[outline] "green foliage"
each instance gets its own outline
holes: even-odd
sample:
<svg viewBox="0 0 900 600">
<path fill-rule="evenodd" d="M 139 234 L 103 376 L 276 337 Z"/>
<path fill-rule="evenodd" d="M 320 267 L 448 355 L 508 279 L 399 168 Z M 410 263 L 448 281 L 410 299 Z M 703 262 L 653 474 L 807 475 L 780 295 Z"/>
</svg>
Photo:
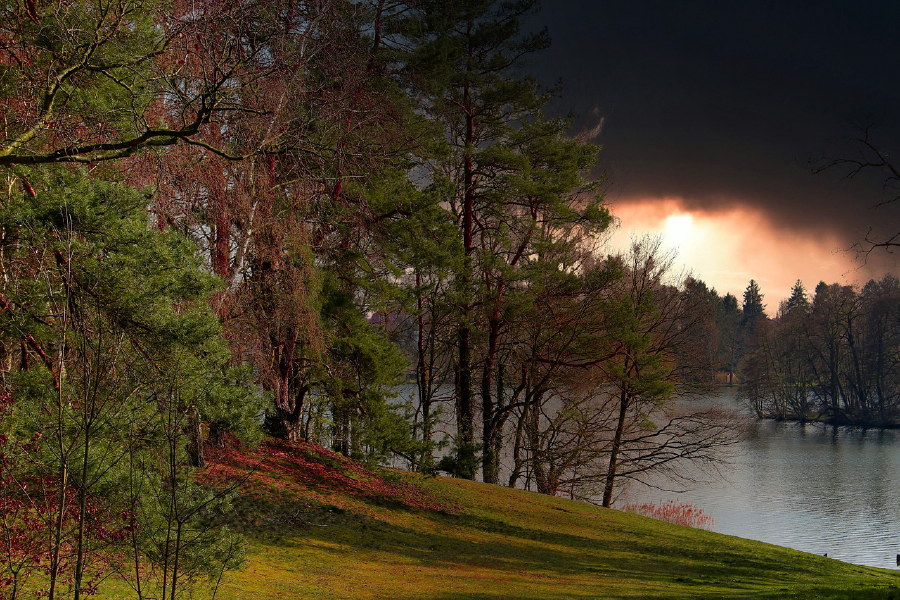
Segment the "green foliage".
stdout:
<svg viewBox="0 0 900 600">
<path fill-rule="evenodd" d="M 18 157 L 25 161 L 39 154 L 52 152 L 63 137 L 71 147 L 102 143 L 114 143 L 133 138 L 141 133 L 142 120 L 134 117 L 145 113 L 159 96 L 161 78 L 155 77 L 158 66 L 154 60 L 165 48 L 165 33 L 158 20 L 157 10 L 169 10 L 154 0 L 116 0 L 110 3 L 91 0 L 77 3 L 52 2 L 30 3 L 4 2 L 0 7 L 3 16 L 4 52 L 17 60 L 4 60 L 0 72 L 0 95 L 15 101 L 4 103 L 0 113 L 6 113 L 0 133 L 0 157 Z"/>
<path fill-rule="evenodd" d="M 55 503 L 70 502 L 73 521 L 58 518 L 47 522 L 51 590 L 59 578 L 74 578 L 76 590 L 88 589 L 88 576 L 101 573 L 111 547 L 133 546 L 141 557 L 170 577 L 217 571 L 224 551 L 231 567 L 237 559 L 236 544 L 223 529 L 203 525 L 203 510 L 222 503 L 192 483 L 187 446 L 200 446 L 200 420 L 250 441 L 257 438 L 261 396 L 248 385 L 249 370 L 229 366 L 230 355 L 207 299 L 218 282 L 203 270 L 192 246 L 176 233 L 151 230 L 148 226 L 145 195 L 121 184 L 89 178 L 82 171 L 56 171 L 28 174 L 38 189 L 36 197 L 9 195 L 0 210 L 2 267 L 11 276 L 1 289 L 8 306 L 3 313 L 0 332 L 8 361 L 18 344 L 18 370 L 5 369 L 3 380 L 17 402 L 9 430 L 17 440 L 36 439 L 25 470 L 15 476 L 45 482 Z M 159 565 L 153 547 L 160 543 L 157 522 L 190 534 L 190 545 L 167 547 Z M 86 509 L 106 511 L 106 529 L 99 529 L 80 516 Z M 107 531 L 119 532 L 109 541 Z"/>
<path fill-rule="evenodd" d="M 765 319 L 765 309 L 766 305 L 762 303 L 763 297 L 758 284 L 755 280 L 751 279 L 744 293 L 742 311 L 742 317 L 741 326 L 752 333 L 760 321 Z"/>
<path fill-rule="evenodd" d="M 380 460 L 390 455 L 392 451 L 409 452 L 410 432 L 402 413 L 402 405 L 389 403 L 395 396 L 394 388 L 402 382 L 407 362 L 401 352 L 376 325 L 370 324 L 337 278 L 327 275 L 323 291 L 322 319 L 333 331 L 328 357 L 329 368 L 324 375 L 321 384 L 332 404 L 335 421 L 349 421 L 354 425 L 351 440 L 352 446 L 343 449 L 357 455 L 363 452 L 372 460 Z"/>
<path fill-rule="evenodd" d="M 791 294 L 786 303 L 786 313 L 792 313 L 796 311 L 803 313 L 808 313 L 811 307 L 806 291 L 801 281 L 798 279 L 791 289 Z"/>
</svg>

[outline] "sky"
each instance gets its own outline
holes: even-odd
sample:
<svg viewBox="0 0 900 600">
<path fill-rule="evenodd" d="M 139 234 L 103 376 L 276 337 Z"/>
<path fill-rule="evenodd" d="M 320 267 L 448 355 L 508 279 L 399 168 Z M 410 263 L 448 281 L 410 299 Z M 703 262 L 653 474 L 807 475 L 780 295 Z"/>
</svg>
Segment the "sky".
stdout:
<svg viewBox="0 0 900 600">
<path fill-rule="evenodd" d="M 797 278 L 811 291 L 819 281 L 859 284 L 888 270 L 898 272 L 897 258 L 882 251 L 861 260 L 851 247 L 867 236 L 900 231 L 900 206 L 872 208 L 885 197 L 879 177 L 861 177 L 847 182 L 837 170 L 814 174 L 811 164 L 820 159 L 853 156 L 851 141 L 865 126 L 880 149 L 900 151 L 900 38 L 895 31 L 900 19 L 900 3 L 802 2 L 764 2 L 545 0 L 543 9 L 526 27 L 547 27 L 553 43 L 549 49 L 531 58 L 528 69 L 547 85 L 561 80 L 562 92 L 551 108 L 558 114 L 574 112 L 576 130 L 602 125 L 597 141 L 603 146 L 601 167 L 609 176 L 608 202 L 620 226 L 611 243 L 621 246 L 640 233 L 660 232 L 693 274 L 721 292 L 741 296 L 751 277 L 759 282 L 772 315 Z"/>
</svg>

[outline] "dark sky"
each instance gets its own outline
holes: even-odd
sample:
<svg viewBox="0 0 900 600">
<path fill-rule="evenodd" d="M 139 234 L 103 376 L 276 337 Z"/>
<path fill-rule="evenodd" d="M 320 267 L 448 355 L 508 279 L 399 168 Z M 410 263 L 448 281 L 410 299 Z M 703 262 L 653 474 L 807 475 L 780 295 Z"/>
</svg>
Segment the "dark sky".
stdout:
<svg viewBox="0 0 900 600">
<path fill-rule="evenodd" d="M 740 205 L 761 209 L 770 217 L 775 228 L 838 233 L 849 243 L 877 224 L 900 225 L 888 210 L 873 211 L 868 208 L 882 198 L 880 185 L 873 181 L 842 182 L 839 173 L 812 175 L 809 161 L 823 156 L 847 156 L 853 151 L 843 138 L 858 134 L 852 123 L 871 124 L 873 138 L 883 149 L 900 151 L 900 2 L 714 2 L 547 0 L 531 27 L 546 25 L 553 40 L 551 48 L 533 59 L 532 67 L 546 83 L 562 78 L 563 94 L 553 107 L 559 111 L 575 111 L 582 127 L 602 116 L 603 165 L 612 179 L 611 198 L 679 197 L 691 209 L 714 211 Z"/>
</svg>

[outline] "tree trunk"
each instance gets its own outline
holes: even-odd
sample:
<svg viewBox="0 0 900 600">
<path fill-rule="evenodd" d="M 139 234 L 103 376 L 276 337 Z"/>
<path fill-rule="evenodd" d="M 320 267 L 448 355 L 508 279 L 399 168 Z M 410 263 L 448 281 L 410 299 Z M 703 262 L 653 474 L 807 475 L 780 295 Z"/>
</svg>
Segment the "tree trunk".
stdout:
<svg viewBox="0 0 900 600">
<path fill-rule="evenodd" d="M 457 411 L 457 455 L 458 463 L 457 467 L 458 475 L 467 479 L 475 479 L 475 467 L 474 418 L 471 393 L 470 332 L 468 325 L 463 325 L 459 331 L 459 359 L 457 385 L 457 396 L 458 400 Z"/>
<path fill-rule="evenodd" d="M 602 506 L 607 508 L 611 506 L 614 483 L 618 462 L 618 455 L 624 430 L 624 426 L 627 415 L 628 401 L 628 395 L 624 389 L 620 396 L 620 407 L 618 421 L 611 450 L 602 503 Z"/>
<path fill-rule="evenodd" d="M 189 457 L 190 465 L 193 467 L 201 468 L 205 466 L 205 460 L 203 450 L 203 445 L 200 414 L 197 406 L 193 406 L 189 409 L 188 430 L 188 435 L 189 441 L 187 451 Z"/>
<path fill-rule="evenodd" d="M 224 215 L 217 215 L 215 226 L 215 234 L 212 255 L 212 266 L 214 273 L 224 279 L 227 279 L 228 275 L 229 248 L 228 239 L 228 222 Z"/>
<path fill-rule="evenodd" d="M 277 366 L 278 376 L 274 412 L 266 417 L 266 429 L 273 437 L 296 442 L 300 437 L 300 425 L 305 394 L 308 390 L 308 386 L 296 386 L 296 376 L 294 372 L 294 355 L 296 347 L 296 338 L 293 333 L 289 333 L 286 341 L 278 347 L 278 362 Z M 296 396 L 292 398 L 292 390 L 296 390 Z"/>
<path fill-rule="evenodd" d="M 523 463 L 521 455 L 526 423 L 529 414 L 530 402 L 539 401 L 539 398 L 532 398 L 531 390 L 526 390 L 525 395 L 523 408 L 517 424 L 513 450 L 513 467 L 509 479 L 508 485 L 512 488 L 516 487 L 517 481 L 521 475 Z"/>
<path fill-rule="evenodd" d="M 499 321 L 495 313 L 489 320 L 489 332 L 488 349 L 482 372 L 481 388 L 483 416 L 482 441 L 483 445 L 482 462 L 482 478 L 485 483 L 499 484 L 498 458 L 495 446 L 497 433 L 495 429 L 495 403 L 493 397 L 493 374 L 499 337 Z"/>
<path fill-rule="evenodd" d="M 468 479 L 475 479 L 474 412 L 472 402 L 470 320 L 472 307 L 471 302 L 473 238 L 475 193 L 474 182 L 474 165 L 472 155 L 475 145 L 475 126 L 470 87 L 468 81 L 464 88 L 463 108 L 465 112 L 466 129 L 465 138 L 463 215 L 462 224 L 465 260 L 460 280 L 465 299 L 462 308 L 461 323 L 459 329 L 459 357 L 457 387 L 458 406 L 457 411 L 457 443 L 458 475 Z M 470 42 L 469 51 L 472 55 L 471 38 L 474 23 L 469 21 L 467 31 Z"/>
<path fill-rule="evenodd" d="M 429 472 L 433 466 L 433 462 L 431 445 L 432 437 L 431 409 L 432 393 L 431 371 L 427 368 L 426 353 L 426 330 L 424 310 L 424 299 L 421 293 L 422 277 L 417 270 L 416 277 L 417 299 L 417 309 L 418 313 L 417 320 L 418 329 L 417 346 L 417 366 L 416 370 L 418 391 L 419 405 L 422 411 L 422 433 L 423 449 L 417 465 L 418 470 L 422 472 Z"/>
</svg>

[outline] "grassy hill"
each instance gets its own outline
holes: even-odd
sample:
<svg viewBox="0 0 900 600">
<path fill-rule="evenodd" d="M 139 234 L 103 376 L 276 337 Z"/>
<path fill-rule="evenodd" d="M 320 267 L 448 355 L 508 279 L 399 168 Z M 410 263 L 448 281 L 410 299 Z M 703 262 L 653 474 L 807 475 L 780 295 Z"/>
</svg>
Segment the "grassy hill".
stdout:
<svg viewBox="0 0 900 600">
<path fill-rule="evenodd" d="M 328 598 L 438 599 L 513 598 L 900 598 L 900 573 L 854 565 L 770 545 L 679 526 L 577 502 L 473 482 L 394 472 L 376 474 L 349 460 L 316 446 L 269 443 L 251 454 L 227 450 L 215 457 L 205 479 L 216 486 L 254 469 L 236 506 L 236 525 L 248 536 L 252 549 L 244 570 L 227 574 L 216 597 L 225 599 Z"/>
</svg>

